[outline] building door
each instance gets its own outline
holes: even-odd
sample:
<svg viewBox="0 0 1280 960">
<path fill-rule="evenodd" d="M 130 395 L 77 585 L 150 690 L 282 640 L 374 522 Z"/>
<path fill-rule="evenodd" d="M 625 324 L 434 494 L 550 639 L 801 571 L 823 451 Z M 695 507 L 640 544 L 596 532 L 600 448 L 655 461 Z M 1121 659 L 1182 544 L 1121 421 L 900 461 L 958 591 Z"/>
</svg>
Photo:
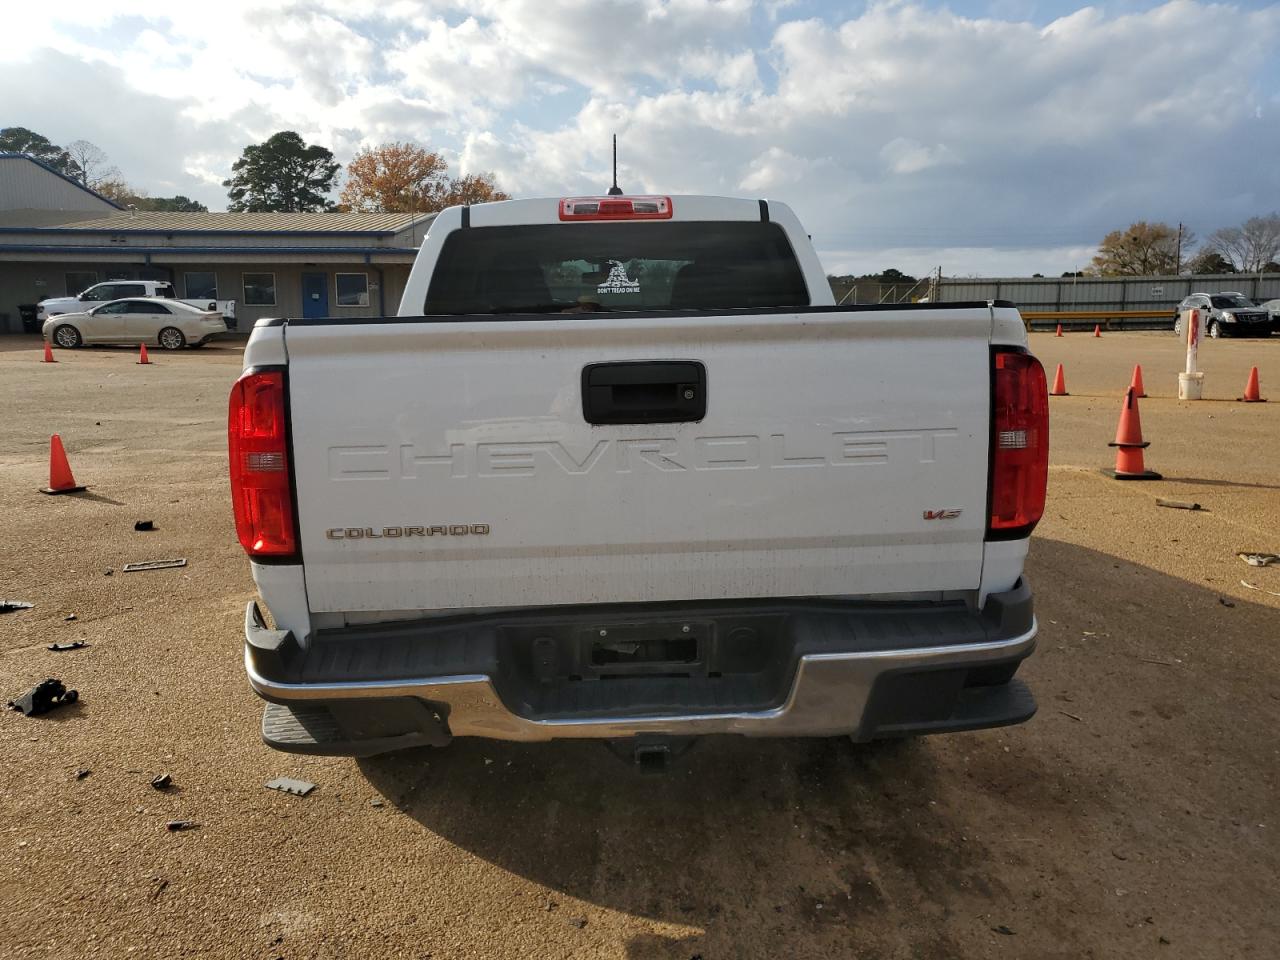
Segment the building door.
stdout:
<svg viewBox="0 0 1280 960">
<path fill-rule="evenodd" d="M 315 273 L 303 272 L 301 276 L 303 311 L 303 318 L 321 318 L 329 316 L 328 283 L 328 277 L 326 273 Z"/>
</svg>

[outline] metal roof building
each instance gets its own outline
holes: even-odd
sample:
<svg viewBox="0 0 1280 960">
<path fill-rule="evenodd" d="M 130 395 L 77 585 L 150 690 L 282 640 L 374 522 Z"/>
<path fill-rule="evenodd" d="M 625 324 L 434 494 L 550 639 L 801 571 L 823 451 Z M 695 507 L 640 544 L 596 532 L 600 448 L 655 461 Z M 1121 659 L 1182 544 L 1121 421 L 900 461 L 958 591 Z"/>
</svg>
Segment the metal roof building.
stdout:
<svg viewBox="0 0 1280 960">
<path fill-rule="evenodd" d="M 114 279 L 160 279 L 172 281 L 179 296 L 234 300 L 239 329 L 246 330 L 261 316 L 375 316 L 395 311 L 417 249 L 435 214 L 152 212 L 126 210 L 28 156 L 0 153 L 0 331 L 18 332 L 35 303 L 47 297 L 74 295 L 94 283 Z"/>
</svg>

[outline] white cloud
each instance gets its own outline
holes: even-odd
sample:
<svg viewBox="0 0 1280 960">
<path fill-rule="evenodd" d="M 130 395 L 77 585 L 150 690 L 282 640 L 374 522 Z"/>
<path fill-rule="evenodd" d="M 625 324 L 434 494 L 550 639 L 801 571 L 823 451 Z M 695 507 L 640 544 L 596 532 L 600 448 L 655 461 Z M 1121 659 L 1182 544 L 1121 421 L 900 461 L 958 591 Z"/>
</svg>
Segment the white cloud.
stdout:
<svg viewBox="0 0 1280 960">
<path fill-rule="evenodd" d="M 936 166 L 959 162 L 948 147 L 942 144 L 928 146 L 910 138 L 896 137 L 881 148 L 881 156 L 891 171 L 898 174 L 911 174 Z"/>
<path fill-rule="evenodd" d="M 308 0 L 307 4 L 225 0 L 216 8 L 133 0 L 63 0 L 56 6 L 7 9 L 7 32 L 24 40 L 0 49 L 0 96 L 7 123 L 26 125 L 64 142 L 83 137 L 96 141 L 128 177 L 155 193 L 191 192 L 215 207 L 226 201 L 220 183 L 244 145 L 289 128 L 347 158 L 362 144 L 410 138 L 444 149 L 463 171 L 493 170 L 507 190 L 526 195 L 603 189 L 608 182 L 610 134 L 620 134 L 620 181 L 627 190 L 763 194 L 792 203 L 829 257 L 865 255 L 880 270 L 882 255 L 956 258 L 966 270 L 977 257 L 1009 265 L 1058 258 L 1134 218 L 1184 220 L 1203 233 L 1273 207 L 1280 192 L 1280 166 L 1262 158 L 1280 156 L 1280 75 L 1273 60 L 1280 37 L 1280 6 L 1249 9 L 1182 0 L 1120 16 L 1089 6 L 1041 27 L 1023 16 L 1024 0 L 1000 0 L 980 19 L 906 2 L 872 3 L 855 17 L 804 17 L 810 5 L 742 0 L 409 0 Z M 165 132 L 168 151 L 145 150 L 124 116 L 145 118 L 148 133 Z"/>
</svg>

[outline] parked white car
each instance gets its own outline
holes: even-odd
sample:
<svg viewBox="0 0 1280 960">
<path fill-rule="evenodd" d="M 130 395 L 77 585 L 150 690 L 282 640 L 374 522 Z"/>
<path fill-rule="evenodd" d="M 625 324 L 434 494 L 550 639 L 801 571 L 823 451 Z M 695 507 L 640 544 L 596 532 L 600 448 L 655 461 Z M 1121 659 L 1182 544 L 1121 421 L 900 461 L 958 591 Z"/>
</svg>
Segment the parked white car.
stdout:
<svg viewBox="0 0 1280 960">
<path fill-rule="evenodd" d="M 106 303 L 120 299 L 142 297 L 168 299 L 176 299 L 173 285 L 166 281 L 144 281 L 116 280 L 99 283 L 89 287 L 75 296 L 43 299 L 37 306 L 37 319 L 42 322 L 54 316 L 87 312 Z M 218 311 L 234 328 L 236 301 L 199 298 L 188 298 L 179 301 L 201 310 Z"/>
<path fill-rule="evenodd" d="M 133 344 L 144 343 L 172 350 L 202 346 L 211 338 L 226 333 L 227 327 L 222 315 L 215 310 L 203 310 L 177 300 L 153 298 L 116 300 L 83 312 L 61 314 L 47 319 L 42 326 L 42 333 L 46 340 L 65 348 L 74 348 L 86 344 Z"/>
</svg>

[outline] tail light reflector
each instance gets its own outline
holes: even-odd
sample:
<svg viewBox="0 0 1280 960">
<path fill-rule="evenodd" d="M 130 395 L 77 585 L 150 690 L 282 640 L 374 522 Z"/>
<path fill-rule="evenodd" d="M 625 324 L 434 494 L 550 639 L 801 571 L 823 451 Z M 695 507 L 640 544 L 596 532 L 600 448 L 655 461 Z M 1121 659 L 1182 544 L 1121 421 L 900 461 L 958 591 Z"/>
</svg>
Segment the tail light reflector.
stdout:
<svg viewBox="0 0 1280 960">
<path fill-rule="evenodd" d="M 993 355 L 993 415 L 990 487 L 990 510 L 987 538 L 993 540 L 1016 539 L 1029 536 L 1043 514 L 1046 496 L 1048 455 L 1048 394 L 1045 372 L 1037 359 L 1023 352 L 997 350 Z"/>
<path fill-rule="evenodd" d="M 292 559 L 298 552 L 287 436 L 287 416 L 285 404 L 285 373 L 281 370 L 251 371 L 242 376 L 232 388 L 229 406 L 228 430 L 231 489 L 238 540 L 251 558 Z"/>
</svg>

